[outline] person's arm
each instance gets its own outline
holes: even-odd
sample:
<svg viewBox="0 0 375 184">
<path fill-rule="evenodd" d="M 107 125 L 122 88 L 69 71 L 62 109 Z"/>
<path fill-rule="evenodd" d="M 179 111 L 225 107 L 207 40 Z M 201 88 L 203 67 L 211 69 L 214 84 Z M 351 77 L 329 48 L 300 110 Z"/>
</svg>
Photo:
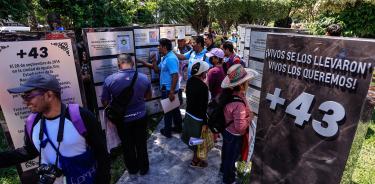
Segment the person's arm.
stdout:
<svg viewBox="0 0 375 184">
<path fill-rule="evenodd" d="M 189 51 L 184 54 L 179 54 L 175 52 L 173 53 L 176 55 L 179 60 L 186 60 L 190 58 L 192 51 L 191 49 L 190 51 Z"/>
<path fill-rule="evenodd" d="M 160 69 L 157 63 L 156 56 L 157 55 L 152 55 L 152 59 L 151 57 L 152 63 L 152 69 L 153 69 L 155 73 L 159 73 L 160 71 Z"/>
<path fill-rule="evenodd" d="M 144 66 L 149 68 L 153 68 L 153 67 L 152 63 L 149 63 L 143 60 L 137 59 L 136 60 L 136 61 L 142 63 L 143 65 Z"/>
<path fill-rule="evenodd" d="M 169 94 L 168 98 L 169 96 L 170 101 L 173 101 L 175 98 L 175 92 L 174 94 L 175 90 L 178 80 L 178 73 L 174 73 L 173 75 L 172 73 L 172 81 L 170 90 Z"/>
<path fill-rule="evenodd" d="M 8 167 L 25 162 L 29 160 L 31 160 L 37 157 L 39 154 L 38 150 L 35 147 L 30 139 L 26 134 L 26 127 L 25 129 L 25 136 L 24 138 L 25 144 L 23 147 L 15 149 L 16 150 L 1 152 L 0 155 L 0 168 L 4 168 Z"/>
<path fill-rule="evenodd" d="M 186 60 L 186 58 L 184 54 L 179 54 L 175 52 L 174 53 L 177 57 L 179 60 Z"/>
<path fill-rule="evenodd" d="M 168 95 L 168 97 L 172 102 L 175 98 L 175 91 L 177 84 L 178 81 L 179 63 L 178 59 L 172 58 L 171 58 L 167 61 L 166 62 L 166 66 L 170 75 L 171 75 L 171 86 L 170 91 Z"/>
<path fill-rule="evenodd" d="M 108 103 L 109 104 L 111 96 L 110 98 L 109 86 L 108 88 L 107 83 L 105 80 L 103 87 L 101 97 L 101 102 L 103 105 L 103 107 L 107 107 Z"/>
<path fill-rule="evenodd" d="M 105 136 L 100 124 L 95 117 L 91 112 L 83 108 L 80 108 L 80 112 L 87 130 L 87 135 L 85 136 L 87 143 L 91 149 L 97 162 L 97 167 L 95 183 L 98 184 L 109 184 L 110 182 L 110 160 L 108 150 L 107 152 L 106 140 Z"/>
</svg>

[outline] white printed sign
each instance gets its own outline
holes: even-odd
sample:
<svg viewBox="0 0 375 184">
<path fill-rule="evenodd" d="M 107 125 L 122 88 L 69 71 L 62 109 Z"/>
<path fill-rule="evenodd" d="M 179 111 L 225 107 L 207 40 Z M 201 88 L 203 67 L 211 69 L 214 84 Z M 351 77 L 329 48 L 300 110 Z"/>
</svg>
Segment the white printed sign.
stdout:
<svg viewBox="0 0 375 184">
<path fill-rule="evenodd" d="M 192 33 L 192 26 L 185 26 L 185 34 L 187 35 L 191 35 Z"/>
<path fill-rule="evenodd" d="M 134 36 L 135 46 L 143 46 L 156 45 L 160 44 L 158 43 L 159 39 L 159 29 L 155 28 L 153 29 L 134 29 Z"/>
<path fill-rule="evenodd" d="M 245 43 L 244 47 L 250 47 L 251 33 L 251 29 L 249 28 L 244 29 L 246 30 L 245 33 L 245 42 L 244 45 Z"/>
<path fill-rule="evenodd" d="M 268 32 L 265 32 L 251 31 L 250 38 L 250 57 L 254 57 L 256 58 L 263 59 L 265 58 L 265 54 L 267 37 Z"/>
<path fill-rule="evenodd" d="M 170 40 L 175 40 L 175 28 L 173 27 L 160 27 L 160 38 L 166 38 Z"/>
<path fill-rule="evenodd" d="M 30 112 L 19 95 L 12 95 L 7 92 L 7 89 L 20 86 L 20 84 L 26 81 L 30 76 L 43 73 L 48 73 L 55 76 L 59 81 L 62 88 L 62 99 L 63 103 L 77 103 L 82 105 L 80 90 L 77 77 L 73 52 L 72 47 L 71 39 L 62 39 L 60 40 L 21 41 L 17 42 L 0 42 L 0 59 L 1 57 L 0 68 L 1 77 L 0 80 L 0 104 L 15 148 L 21 148 L 24 144 L 24 122 Z M 21 164 L 22 170 L 26 171 L 36 167 L 37 162 L 29 161 L 29 162 Z"/>
<path fill-rule="evenodd" d="M 88 32 L 87 34 L 87 38 L 90 55 L 91 57 L 98 56 L 111 55 L 115 55 L 123 53 L 133 53 L 134 51 L 133 38 L 133 32 L 131 31 L 122 31 L 120 32 Z"/>
<path fill-rule="evenodd" d="M 175 29 L 176 38 L 179 39 L 184 39 L 185 37 L 186 31 L 185 26 L 176 26 Z"/>
<path fill-rule="evenodd" d="M 249 63 L 249 68 L 253 69 L 259 73 L 259 75 L 252 80 L 251 80 L 250 84 L 251 84 L 260 88 L 261 88 L 262 82 L 263 71 L 264 63 L 252 60 L 250 60 Z"/>
<path fill-rule="evenodd" d="M 96 94 L 97 102 L 99 108 L 102 107 L 103 107 L 103 105 L 101 101 L 101 98 L 103 90 L 103 86 L 102 85 L 100 86 L 95 86 L 95 90 Z"/>
<path fill-rule="evenodd" d="M 117 58 L 111 58 L 113 59 L 94 60 L 91 61 L 93 76 L 94 83 L 97 83 L 104 82 L 105 78 L 114 73 L 118 71 L 118 69 Z"/>
<path fill-rule="evenodd" d="M 248 88 L 247 95 L 246 93 L 247 97 L 250 107 L 251 111 L 257 114 L 258 114 L 259 110 L 260 91 L 252 88 Z"/>
</svg>

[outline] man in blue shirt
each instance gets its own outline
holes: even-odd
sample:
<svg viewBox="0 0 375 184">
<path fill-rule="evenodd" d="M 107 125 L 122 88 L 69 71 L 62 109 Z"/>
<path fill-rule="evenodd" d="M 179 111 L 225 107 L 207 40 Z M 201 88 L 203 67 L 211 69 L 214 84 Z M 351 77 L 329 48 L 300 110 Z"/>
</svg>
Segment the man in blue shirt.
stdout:
<svg viewBox="0 0 375 184">
<path fill-rule="evenodd" d="M 163 38 L 159 40 L 159 47 L 158 45 L 159 52 L 163 57 L 160 63 L 158 65 L 154 54 L 152 57 L 152 64 L 146 63 L 148 62 L 143 62 L 144 65 L 148 67 L 153 68 L 156 73 L 160 73 L 160 84 L 162 92 L 162 99 L 169 98 L 170 101 L 178 100 L 182 103 L 182 95 L 178 93 L 180 87 L 178 79 L 179 79 L 179 61 L 175 54 L 173 53 L 172 48 L 172 43 L 169 39 Z M 164 127 L 165 128 L 161 129 L 161 134 L 170 139 L 172 131 L 179 133 L 182 131 L 182 119 L 179 107 L 178 107 L 164 114 Z M 175 94 L 178 94 L 178 99 L 175 99 Z M 172 120 L 175 126 L 172 129 Z"/>
<path fill-rule="evenodd" d="M 141 175 L 143 175 L 147 173 L 149 169 L 149 163 L 147 149 L 147 123 L 145 99 L 151 99 L 151 83 L 145 74 L 139 73 L 138 74 L 133 87 L 134 92 L 129 104 L 127 104 L 123 122 L 113 122 L 116 126 L 123 146 L 124 156 L 124 161 L 130 175 L 131 174 L 136 174 L 139 170 Z M 118 97 L 124 89 L 130 85 L 135 74 L 134 63 L 130 55 L 120 54 L 118 57 L 118 61 L 119 71 L 107 77 L 104 82 L 101 100 L 104 107 L 108 105 L 113 98 L 113 96 Z"/>
<path fill-rule="evenodd" d="M 193 63 L 200 60 L 203 61 L 207 61 L 205 62 L 209 63 L 210 67 L 212 66 L 209 62 L 208 57 L 207 57 L 204 55 L 208 52 L 207 51 L 204 47 L 205 44 L 204 39 L 202 36 L 195 36 L 197 37 L 193 37 L 192 44 L 193 50 L 184 54 L 179 54 L 175 53 L 178 59 L 181 60 L 189 60 L 188 65 L 188 78 L 192 77 L 191 76 L 191 68 Z"/>
</svg>

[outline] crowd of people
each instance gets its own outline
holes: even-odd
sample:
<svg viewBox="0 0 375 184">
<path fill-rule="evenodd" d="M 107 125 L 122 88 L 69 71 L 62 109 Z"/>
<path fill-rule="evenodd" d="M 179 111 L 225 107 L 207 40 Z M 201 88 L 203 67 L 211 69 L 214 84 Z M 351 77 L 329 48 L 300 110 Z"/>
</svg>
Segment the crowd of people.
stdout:
<svg viewBox="0 0 375 184">
<path fill-rule="evenodd" d="M 240 158 L 241 150 L 246 143 L 244 136 L 249 132 L 248 128 L 253 117 L 250 107 L 246 99 L 246 93 L 249 82 L 258 73 L 244 68 L 242 59 L 235 53 L 233 43 L 229 41 L 224 41 L 218 49 L 214 42 L 214 34 L 205 35 L 193 37 L 190 47 L 184 38 L 179 38 L 177 47 L 173 49 L 171 40 L 163 38 L 159 40 L 160 63 L 154 54 L 149 61 L 142 61 L 143 65 L 150 68 L 160 75 L 161 98 L 183 103 L 182 92 L 186 92 L 186 113 L 183 120 L 179 107 L 164 114 L 164 126 L 159 132 L 167 138 L 171 138 L 173 133 L 181 134 L 182 141 L 193 151 L 193 156 L 190 166 L 196 168 L 205 168 L 209 163 L 205 160 L 197 156 L 197 145 L 189 145 L 190 138 L 201 138 L 202 127 L 207 126 L 208 121 L 207 112 L 210 103 L 222 105 L 225 124 L 223 132 L 214 134 L 215 138 L 222 136 L 223 141 L 220 170 L 222 174 L 224 183 L 234 183 L 236 178 L 235 171 L 235 162 Z M 75 104 L 64 105 L 61 101 L 61 86 L 56 78 L 48 74 L 44 74 L 31 77 L 19 87 L 8 89 L 8 93 L 19 94 L 26 105 L 32 112 L 26 120 L 25 131 L 25 146 L 15 150 L 0 153 L 0 168 L 7 167 L 35 158 L 39 156 L 38 180 L 47 180 L 53 183 L 97 183 L 104 184 L 110 182 L 110 161 L 106 143 L 106 139 L 99 122 L 91 112 Z M 129 54 L 119 54 L 118 59 L 119 71 L 109 76 L 105 80 L 101 97 L 101 103 L 106 107 L 106 115 L 111 116 L 111 121 L 115 125 L 123 147 L 124 163 L 129 173 L 144 175 L 149 172 L 149 161 L 147 147 L 147 127 L 146 100 L 151 98 L 151 83 L 145 74 L 137 73 L 135 62 Z M 188 69 L 186 87 L 180 87 L 181 75 L 180 66 L 183 61 L 187 61 Z M 114 118 L 116 109 L 120 117 Z M 87 76 L 87 71 L 82 73 Z"/>
</svg>

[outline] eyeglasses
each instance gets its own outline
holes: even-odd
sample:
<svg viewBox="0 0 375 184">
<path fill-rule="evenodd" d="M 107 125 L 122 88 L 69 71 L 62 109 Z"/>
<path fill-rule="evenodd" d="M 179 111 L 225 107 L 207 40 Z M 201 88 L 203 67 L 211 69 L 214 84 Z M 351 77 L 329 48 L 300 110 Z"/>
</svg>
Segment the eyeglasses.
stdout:
<svg viewBox="0 0 375 184">
<path fill-rule="evenodd" d="M 33 98 L 37 96 L 41 96 L 45 94 L 45 92 L 41 92 L 37 93 L 33 93 L 21 94 L 21 98 L 25 101 L 29 101 L 33 99 Z"/>
</svg>

